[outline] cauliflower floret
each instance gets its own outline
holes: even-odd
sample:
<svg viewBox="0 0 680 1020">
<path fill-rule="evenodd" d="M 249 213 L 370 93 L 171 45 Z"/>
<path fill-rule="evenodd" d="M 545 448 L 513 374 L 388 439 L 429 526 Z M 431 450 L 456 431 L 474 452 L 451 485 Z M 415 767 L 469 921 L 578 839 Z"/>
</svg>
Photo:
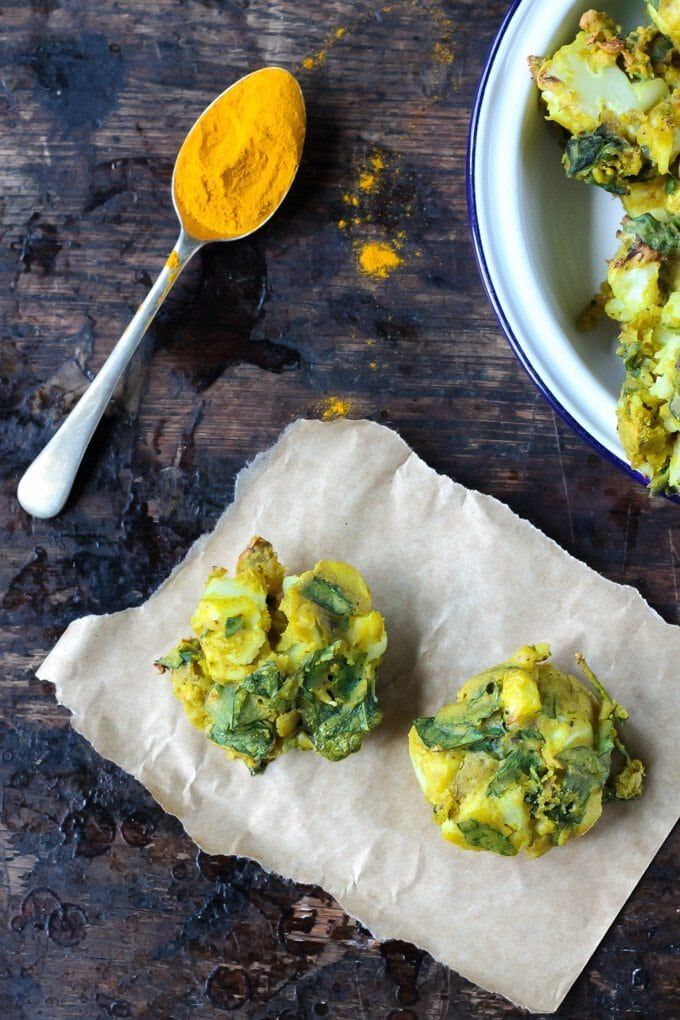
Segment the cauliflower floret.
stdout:
<svg viewBox="0 0 680 1020">
<path fill-rule="evenodd" d="M 660 324 L 671 329 L 680 329 L 680 292 L 676 291 L 669 295 L 668 299 L 661 311 Z"/>
<path fill-rule="evenodd" d="M 658 218 L 663 216 L 666 210 L 670 210 L 669 202 L 671 197 L 666 190 L 666 183 L 668 178 L 659 176 L 649 180 L 628 182 L 628 193 L 621 196 L 621 200 L 628 217 L 638 217 L 648 212 Z"/>
<path fill-rule="evenodd" d="M 656 77 L 634 82 L 618 65 L 617 58 L 626 45 L 618 34 L 604 41 L 601 37 L 605 32 L 591 33 L 580 31 L 572 43 L 562 46 L 550 59 L 530 58 L 530 68 L 548 109 L 548 118 L 557 122 L 574 135 L 584 132 L 592 132 L 601 125 L 619 128 L 618 133 L 635 141 L 635 128 L 643 115 L 668 94 L 668 89 L 662 78 Z"/>
<path fill-rule="evenodd" d="M 667 174 L 680 151 L 680 90 L 675 90 L 669 98 L 661 102 L 656 103 L 645 117 L 637 134 L 637 142 L 648 151 L 660 174 Z"/>
<path fill-rule="evenodd" d="M 655 377 L 655 381 L 649 388 L 650 393 L 666 403 L 672 401 L 678 392 L 678 384 L 680 380 L 680 332 L 674 330 L 664 337 L 661 347 L 652 362 L 652 371 Z M 673 417 L 675 423 L 672 427 L 672 431 L 678 431 L 680 414 L 677 419 Z M 657 342 L 661 339 L 657 331 Z"/>
<path fill-rule="evenodd" d="M 613 296 L 605 304 L 606 315 L 617 321 L 628 322 L 651 307 L 660 305 L 662 299 L 659 284 L 661 256 L 652 249 L 641 245 L 636 239 L 626 236 L 618 252 L 609 264 L 607 280 Z"/>
</svg>

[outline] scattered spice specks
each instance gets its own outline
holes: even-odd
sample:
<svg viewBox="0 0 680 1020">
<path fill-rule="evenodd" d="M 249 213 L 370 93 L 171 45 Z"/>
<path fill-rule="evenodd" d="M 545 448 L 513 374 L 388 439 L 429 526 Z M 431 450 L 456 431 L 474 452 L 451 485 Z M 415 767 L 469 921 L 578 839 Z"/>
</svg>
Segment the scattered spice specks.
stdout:
<svg viewBox="0 0 680 1020">
<path fill-rule="evenodd" d="M 375 149 L 353 164 L 353 181 L 341 197 L 342 202 L 336 222 L 337 228 L 352 240 L 357 267 L 362 275 L 378 280 L 383 280 L 405 263 L 406 231 L 398 226 L 410 217 L 413 198 L 411 181 L 403 173 L 399 158 Z"/>
<path fill-rule="evenodd" d="M 329 396 L 319 403 L 317 410 L 323 422 L 346 417 L 354 408 L 354 403 L 350 399 L 339 396 Z"/>
<path fill-rule="evenodd" d="M 436 60 L 440 63 L 445 64 L 449 64 L 453 62 L 453 51 L 449 42 L 439 41 L 434 45 L 434 55 Z"/>
<path fill-rule="evenodd" d="M 300 63 L 299 68 L 306 71 L 311 71 L 316 69 L 324 63 L 332 46 L 343 38 L 347 32 L 347 28 L 343 26 L 339 26 L 330 33 L 326 38 L 321 48 L 315 54 L 305 57 Z"/>
<path fill-rule="evenodd" d="M 322 50 L 313 56 L 304 58 L 301 64 L 302 68 L 306 70 L 312 70 L 321 65 L 325 61 L 326 55 L 326 50 Z"/>
<path fill-rule="evenodd" d="M 398 10 L 406 11 L 411 10 L 414 14 L 427 17 L 435 31 L 439 33 L 439 37 L 435 43 L 432 51 L 436 62 L 443 65 L 452 64 L 454 57 L 452 41 L 454 28 L 453 21 L 440 9 L 439 5 L 428 0 L 398 0 L 396 4 L 385 5 L 368 16 L 382 21 L 382 15 L 388 15 Z M 342 40 L 348 33 L 348 26 L 338 26 L 327 34 L 320 48 L 314 53 L 302 59 L 297 70 L 314 71 L 324 64 L 332 47 Z M 352 25 L 354 29 L 360 28 L 368 20 L 365 14 Z"/>
</svg>

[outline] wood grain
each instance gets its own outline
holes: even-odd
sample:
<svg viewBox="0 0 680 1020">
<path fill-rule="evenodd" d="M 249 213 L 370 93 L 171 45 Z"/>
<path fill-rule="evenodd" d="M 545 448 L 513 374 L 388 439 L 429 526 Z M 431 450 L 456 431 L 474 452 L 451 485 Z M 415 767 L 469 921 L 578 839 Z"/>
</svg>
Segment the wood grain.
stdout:
<svg viewBox="0 0 680 1020">
<path fill-rule="evenodd" d="M 601 459 L 558 421 L 514 360 L 485 300 L 469 244 L 464 191 L 465 137 L 474 88 L 486 51 L 508 5 L 504 2 L 398 0 L 385 4 L 280 0 L 188 0 L 151 5 L 140 0 L 8 0 L 0 12 L 3 58 L 0 79 L 0 266 L 3 530 L 0 705 L 5 871 L 0 897 L 0 1016 L 32 1018 L 100 1017 L 201 1018 L 229 1013 L 250 1018 L 413 1018 L 512 1017 L 520 1013 L 404 943 L 377 943 L 319 889 L 291 885 L 240 859 L 205 858 L 135 782 L 98 757 L 72 731 L 50 688 L 34 680 L 34 668 L 72 618 L 140 603 L 230 500 L 236 471 L 298 416 L 319 416 L 324 398 L 337 394 L 351 401 L 352 413 L 392 425 L 435 468 L 501 499 L 603 575 L 636 586 L 667 621 L 679 623 L 680 535 L 677 506 L 655 499 Z M 298 182 L 276 219 L 249 242 L 205 249 L 173 292 L 96 436 L 66 512 L 50 523 L 30 520 L 14 500 L 17 480 L 103 361 L 175 240 L 169 186 L 174 154 L 198 111 L 236 76 L 267 62 L 295 68 L 312 56 L 314 68 L 299 71 L 309 110 L 308 142 Z M 565 1002 L 563 1018 L 680 1016 L 677 908 L 678 832 L 661 852 Z M 357 246 L 367 240 L 399 238 L 404 263 L 390 279 L 375 281 L 357 272 Z M 378 188 L 350 206 L 362 167 L 377 152 L 387 164 Z"/>
</svg>

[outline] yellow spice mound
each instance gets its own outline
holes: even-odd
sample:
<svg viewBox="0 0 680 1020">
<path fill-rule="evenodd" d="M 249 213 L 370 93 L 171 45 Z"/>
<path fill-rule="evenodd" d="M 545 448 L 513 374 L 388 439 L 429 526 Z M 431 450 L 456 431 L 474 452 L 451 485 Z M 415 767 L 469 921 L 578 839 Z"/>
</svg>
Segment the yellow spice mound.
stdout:
<svg viewBox="0 0 680 1020">
<path fill-rule="evenodd" d="M 379 278 L 387 278 L 392 271 L 402 264 L 403 260 L 390 244 L 382 242 L 371 242 L 363 245 L 359 252 L 359 266 L 363 273 Z"/>
<path fill-rule="evenodd" d="M 274 212 L 290 187 L 300 160 L 305 134 L 305 110 L 303 97 L 295 78 L 284 69 L 272 67 L 257 71 L 243 79 L 217 99 L 198 121 L 187 137 L 178 156 L 173 183 L 174 196 L 182 220 L 187 230 L 197 239 L 235 238 L 252 231 Z"/>
</svg>

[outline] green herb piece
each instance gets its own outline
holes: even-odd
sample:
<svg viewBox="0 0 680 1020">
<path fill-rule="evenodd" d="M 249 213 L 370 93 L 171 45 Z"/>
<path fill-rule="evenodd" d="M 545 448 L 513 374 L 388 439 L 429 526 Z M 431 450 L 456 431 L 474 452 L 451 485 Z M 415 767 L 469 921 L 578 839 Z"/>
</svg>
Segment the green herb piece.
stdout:
<svg viewBox="0 0 680 1020">
<path fill-rule="evenodd" d="M 331 684 L 332 693 L 335 699 L 341 702 L 355 704 L 366 696 L 368 689 L 368 681 L 363 669 L 363 662 L 353 664 L 340 660 L 337 670 L 332 679 Z"/>
<path fill-rule="evenodd" d="M 489 850 L 504 856 L 515 856 L 518 852 L 509 839 L 499 831 L 488 825 L 473 819 L 468 819 L 457 823 L 459 829 L 464 836 L 467 843 L 480 849 Z"/>
<path fill-rule="evenodd" d="M 155 659 L 155 664 L 164 668 L 172 670 L 180 668 L 184 661 L 181 657 L 178 649 L 175 649 L 167 655 L 156 660 Z"/>
<path fill-rule="evenodd" d="M 582 821 L 586 811 L 589 798 L 594 791 L 603 787 L 609 775 L 610 764 L 607 756 L 598 754 L 590 748 L 582 746 L 567 749 L 555 757 L 565 767 L 566 771 L 562 786 L 562 799 L 560 814 L 572 825 L 578 825 Z"/>
<path fill-rule="evenodd" d="M 596 690 L 600 699 L 600 705 L 596 738 L 596 747 L 600 755 L 609 754 L 616 748 L 626 760 L 630 760 L 630 755 L 616 734 L 615 725 L 616 720 L 623 722 L 629 717 L 627 711 L 619 704 L 612 699 L 604 686 L 598 679 L 588 665 L 585 659 L 580 653 L 575 656 L 579 667 L 586 678 Z"/>
<path fill-rule="evenodd" d="M 351 663 L 337 653 L 338 643 L 314 653 L 300 671 L 301 681 L 296 706 L 301 714 L 304 730 L 316 750 L 325 757 L 336 761 L 359 749 L 364 736 L 379 723 L 383 715 L 378 708 L 372 676 L 365 670 L 362 662 Z"/>
<path fill-rule="evenodd" d="M 258 769 L 262 767 L 262 761 L 273 749 L 276 738 L 274 726 L 277 713 L 271 701 L 279 687 L 280 675 L 274 663 L 268 661 L 257 671 L 251 674 L 240 684 L 213 685 L 205 703 L 207 710 L 214 721 L 209 737 L 215 742 L 250 756 L 255 760 Z"/>
<path fill-rule="evenodd" d="M 226 638 L 230 638 L 244 627 L 243 615 L 239 615 L 231 617 L 227 617 L 225 623 L 224 634 Z"/>
<path fill-rule="evenodd" d="M 266 763 L 267 758 L 273 749 L 276 739 L 275 732 L 271 726 L 263 722 L 254 722 L 249 725 L 232 729 L 217 724 L 212 727 L 209 736 L 214 742 L 250 757 L 254 760 L 254 772 L 260 771 Z"/>
<path fill-rule="evenodd" d="M 509 755 L 502 760 L 486 790 L 488 796 L 499 797 L 523 775 L 530 775 L 532 771 L 540 768 L 541 762 L 540 756 L 535 750 L 519 747 L 511 751 Z"/>
<path fill-rule="evenodd" d="M 637 377 L 644 361 L 644 354 L 641 345 L 637 340 L 624 343 L 620 343 L 617 349 L 617 355 L 622 358 L 625 367 L 628 374 Z"/>
<path fill-rule="evenodd" d="M 604 126 L 600 126 L 593 132 L 572 136 L 567 143 L 563 159 L 563 163 L 567 176 L 599 186 L 610 193 L 622 195 L 627 193 L 629 189 L 626 180 L 638 177 L 641 171 L 639 150 L 625 139 Z"/>
<path fill-rule="evenodd" d="M 260 697 L 270 699 L 276 695 L 281 685 L 282 679 L 281 675 L 275 663 L 271 661 L 267 661 L 257 670 L 252 673 L 243 681 L 242 689 Z"/>
<path fill-rule="evenodd" d="M 662 64 L 672 48 L 671 40 L 659 32 L 653 39 L 649 51 L 650 60 L 655 69 Z M 658 9 L 658 0 L 647 0 L 655 9 Z"/>
<path fill-rule="evenodd" d="M 381 721 L 382 715 L 374 695 L 352 707 L 344 706 L 336 707 L 323 705 L 317 715 L 317 724 L 309 731 L 316 751 L 331 761 L 337 761 L 358 750 L 361 746 L 364 736 L 372 730 Z"/>
<path fill-rule="evenodd" d="M 416 718 L 413 724 L 422 742 L 432 750 L 451 750 L 461 747 L 470 747 L 477 744 L 484 739 L 486 735 L 485 731 L 473 726 L 462 724 L 458 726 L 440 726 L 433 717 Z"/>
<path fill-rule="evenodd" d="M 464 746 L 471 747 L 490 738 L 494 740 L 504 734 L 504 727 L 500 721 L 493 724 L 479 725 L 499 710 L 501 688 L 498 682 L 491 680 L 479 688 L 470 698 L 445 706 L 435 716 L 416 719 L 414 725 L 422 741 L 429 747 L 436 750 L 449 750 Z"/>
<path fill-rule="evenodd" d="M 308 599 L 333 616 L 344 617 L 351 616 L 355 606 L 340 587 L 320 577 L 315 576 L 305 584 L 301 591 L 302 596 Z"/>
<path fill-rule="evenodd" d="M 680 216 L 670 216 L 667 222 L 662 223 L 650 213 L 645 213 L 637 217 L 629 217 L 625 219 L 623 225 L 625 230 L 632 233 L 642 242 L 663 256 L 667 256 L 680 250 Z"/>
<path fill-rule="evenodd" d="M 236 696 L 238 688 L 235 684 L 220 685 L 214 684 L 205 703 L 206 709 L 215 722 L 225 729 L 234 727 L 236 719 Z"/>
<path fill-rule="evenodd" d="M 478 724 L 498 710 L 500 706 L 501 686 L 497 681 L 492 680 L 484 684 L 468 698 L 445 706 L 434 717 L 440 727 L 457 726 L 461 724 L 474 725 Z"/>
<path fill-rule="evenodd" d="M 543 744 L 544 738 L 540 730 L 534 727 L 529 726 L 523 728 L 518 731 L 518 738 L 524 741 L 529 740 L 537 741 Z"/>
<path fill-rule="evenodd" d="M 199 658 L 201 654 L 201 649 L 199 641 L 183 641 L 167 655 L 156 660 L 155 664 L 170 670 L 179 669 L 182 665 Z"/>
<path fill-rule="evenodd" d="M 331 668 L 335 661 L 336 645 L 330 645 L 310 655 L 301 667 L 300 672 L 302 679 L 302 684 L 306 689 L 318 694 L 325 694 L 331 678 Z"/>
<path fill-rule="evenodd" d="M 557 719 L 558 694 L 554 687 L 549 687 L 544 679 L 544 685 L 545 689 L 540 691 L 542 711 L 548 719 Z"/>
<path fill-rule="evenodd" d="M 610 780 L 604 795 L 618 799 L 630 799 L 641 795 L 644 775 L 644 765 L 637 759 L 633 759 L 619 736 L 617 723 L 622 724 L 628 717 L 628 713 L 618 702 L 614 701 L 590 668 L 582 655 L 576 655 L 577 661 L 582 672 L 597 692 L 601 701 L 595 738 L 595 742 L 601 761 L 607 765 L 606 780 Z M 611 754 L 615 750 L 623 757 L 625 765 L 615 776 L 611 772 Z"/>
</svg>

